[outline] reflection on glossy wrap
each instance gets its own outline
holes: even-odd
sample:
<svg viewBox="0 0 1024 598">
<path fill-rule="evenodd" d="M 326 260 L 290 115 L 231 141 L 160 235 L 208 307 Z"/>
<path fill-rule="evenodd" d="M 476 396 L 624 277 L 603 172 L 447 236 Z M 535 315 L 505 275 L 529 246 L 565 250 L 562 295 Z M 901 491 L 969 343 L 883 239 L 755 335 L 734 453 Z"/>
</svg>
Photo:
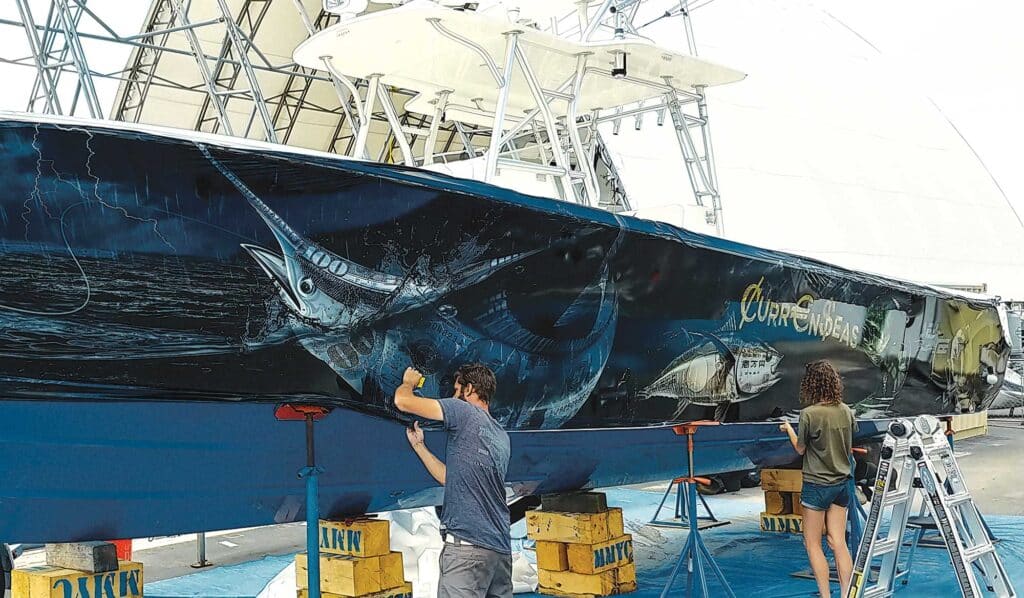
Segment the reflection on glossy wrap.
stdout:
<svg viewBox="0 0 1024 598">
<path fill-rule="evenodd" d="M 794 411 L 804 363 L 827 357 L 844 375 L 848 400 L 862 416 L 914 415 L 984 407 L 996 396 L 1009 353 L 995 305 L 618 215 L 407 168 L 356 162 L 288 151 L 232 148 L 124 130 L 19 122 L 0 123 L 3 194 L 0 198 L 0 356 L 0 387 L 4 399 L 262 401 L 317 401 L 399 418 L 390 397 L 409 363 L 426 373 L 425 395 L 448 395 L 455 367 L 467 361 L 483 361 L 495 370 L 499 384 L 492 411 L 510 429 L 612 427 L 709 418 L 725 421 L 757 421 Z"/>
</svg>

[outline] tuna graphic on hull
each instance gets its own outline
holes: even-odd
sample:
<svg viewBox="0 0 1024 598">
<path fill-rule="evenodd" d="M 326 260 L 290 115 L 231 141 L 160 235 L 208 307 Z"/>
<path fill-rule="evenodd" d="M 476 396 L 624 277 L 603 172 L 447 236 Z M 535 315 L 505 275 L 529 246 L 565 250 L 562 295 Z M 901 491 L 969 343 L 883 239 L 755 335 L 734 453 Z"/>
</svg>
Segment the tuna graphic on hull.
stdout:
<svg viewBox="0 0 1024 598">
<path fill-rule="evenodd" d="M 669 398 L 678 400 L 676 418 L 691 404 L 716 407 L 716 419 L 723 420 L 731 404 L 756 397 L 776 384 L 780 378 L 778 369 L 783 356 L 772 347 L 762 342 L 751 343 L 733 340 L 728 337 L 724 340 L 712 334 L 698 334 L 698 343 L 671 362 L 657 379 L 639 393 L 641 398 Z"/>
</svg>

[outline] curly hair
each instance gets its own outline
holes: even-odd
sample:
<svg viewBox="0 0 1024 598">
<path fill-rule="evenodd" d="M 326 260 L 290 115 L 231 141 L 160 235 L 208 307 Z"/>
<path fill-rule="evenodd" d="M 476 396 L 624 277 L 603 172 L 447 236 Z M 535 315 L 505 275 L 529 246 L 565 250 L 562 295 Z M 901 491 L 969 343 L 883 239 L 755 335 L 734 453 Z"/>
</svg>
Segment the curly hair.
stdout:
<svg viewBox="0 0 1024 598">
<path fill-rule="evenodd" d="M 819 360 L 807 364 L 805 373 L 801 381 L 799 395 L 800 403 L 805 406 L 819 403 L 829 405 L 840 404 L 843 400 L 844 390 L 842 380 L 838 372 L 828 360 Z"/>
<path fill-rule="evenodd" d="M 455 380 L 462 385 L 472 385 L 474 391 L 479 397 L 482 402 L 489 403 L 496 390 L 496 378 L 492 370 L 486 366 L 480 363 L 463 364 L 455 373 Z"/>
</svg>

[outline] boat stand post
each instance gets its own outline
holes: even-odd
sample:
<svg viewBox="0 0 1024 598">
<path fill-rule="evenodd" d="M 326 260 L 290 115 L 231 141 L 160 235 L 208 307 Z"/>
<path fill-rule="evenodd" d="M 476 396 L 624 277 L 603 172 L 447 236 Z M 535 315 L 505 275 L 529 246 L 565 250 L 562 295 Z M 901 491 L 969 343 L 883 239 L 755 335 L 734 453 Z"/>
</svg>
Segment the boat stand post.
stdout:
<svg viewBox="0 0 1024 598">
<path fill-rule="evenodd" d="M 306 493 L 307 555 L 307 583 L 310 598 L 320 598 L 319 545 L 319 511 L 318 476 L 324 469 L 316 464 L 314 425 L 315 421 L 326 416 L 330 410 L 324 407 L 311 405 L 282 405 L 275 411 L 275 417 L 280 420 L 303 420 L 305 424 L 306 465 L 299 471 L 298 476 L 305 479 Z"/>
<path fill-rule="evenodd" d="M 851 475 L 848 481 L 848 493 L 850 504 L 848 510 L 848 515 L 849 533 L 847 537 L 847 543 L 851 555 L 857 554 L 863 533 L 866 516 L 863 506 L 857 498 L 855 478 L 856 464 L 855 454 L 866 454 L 868 450 L 858 447 L 854 447 L 851 452 L 850 459 Z"/>
<path fill-rule="evenodd" d="M 698 596 L 706 598 L 712 595 L 708 591 L 708 577 L 704 568 L 708 567 L 721 584 L 721 592 L 715 595 L 722 595 L 732 598 L 736 597 L 700 535 L 697 512 L 697 483 L 710 484 L 710 480 L 694 476 L 694 445 L 693 436 L 700 425 L 713 425 L 718 422 L 694 422 L 674 427 L 676 435 L 687 435 L 688 477 L 677 478 L 686 491 L 689 532 L 686 544 L 661 594 L 661 598 L 665 598 L 674 594 L 673 587 L 684 561 L 687 569 L 687 597 Z"/>
<path fill-rule="evenodd" d="M 190 566 L 193 568 L 203 568 L 214 564 L 206 559 L 206 536 L 205 532 L 200 532 L 196 534 L 196 550 L 197 560 Z"/>
</svg>

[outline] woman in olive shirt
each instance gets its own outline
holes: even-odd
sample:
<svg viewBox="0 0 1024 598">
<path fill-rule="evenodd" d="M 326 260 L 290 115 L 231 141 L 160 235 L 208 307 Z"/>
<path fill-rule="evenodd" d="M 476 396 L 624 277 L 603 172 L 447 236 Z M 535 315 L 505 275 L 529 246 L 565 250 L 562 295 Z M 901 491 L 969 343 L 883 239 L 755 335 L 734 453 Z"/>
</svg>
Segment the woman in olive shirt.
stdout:
<svg viewBox="0 0 1024 598">
<path fill-rule="evenodd" d="M 827 541 L 834 554 L 842 592 L 841 597 L 846 595 L 852 573 L 852 561 L 845 539 L 848 506 L 851 499 L 848 490 L 848 480 L 851 475 L 849 459 L 852 446 L 852 438 L 857 426 L 852 410 L 843 403 L 843 383 L 838 373 L 829 361 L 821 360 L 808 364 L 800 388 L 800 401 L 803 406 L 798 423 L 799 432 L 795 432 L 788 422 L 781 424 L 780 429 L 787 433 L 796 452 L 803 456 L 801 503 L 803 507 L 803 536 L 810 563 L 821 597 L 830 596 L 828 564 L 821 543 L 823 530 L 827 530 Z"/>
</svg>

